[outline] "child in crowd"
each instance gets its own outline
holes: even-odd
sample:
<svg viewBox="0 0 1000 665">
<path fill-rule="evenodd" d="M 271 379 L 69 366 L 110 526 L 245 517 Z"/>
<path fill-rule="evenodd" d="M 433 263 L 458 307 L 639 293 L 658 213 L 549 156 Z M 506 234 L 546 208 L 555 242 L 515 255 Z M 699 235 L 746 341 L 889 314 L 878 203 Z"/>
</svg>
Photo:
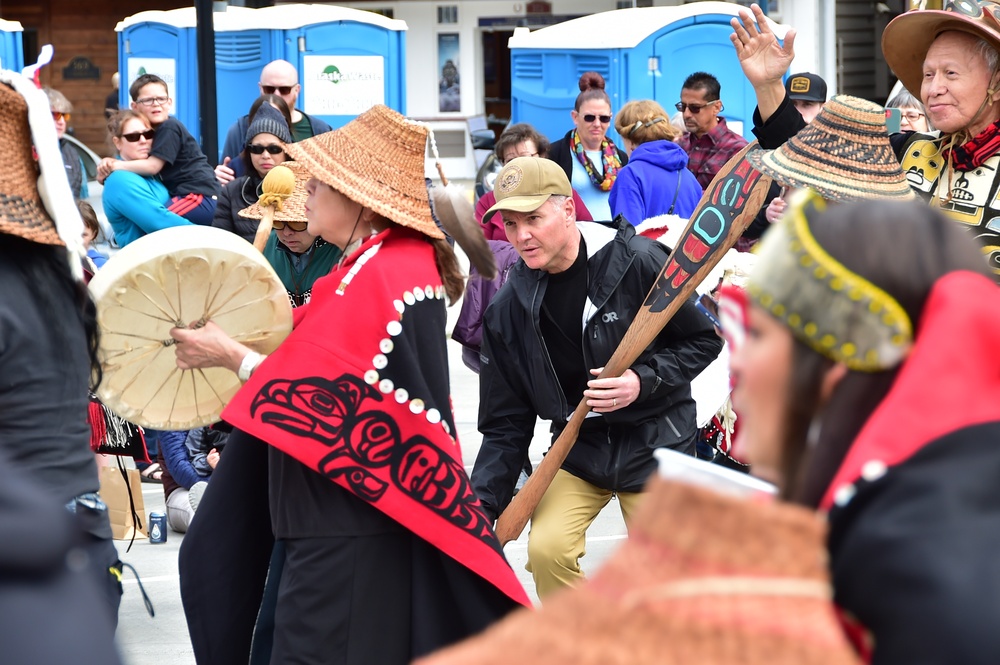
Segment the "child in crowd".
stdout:
<svg viewBox="0 0 1000 665">
<path fill-rule="evenodd" d="M 214 215 L 220 188 L 209 162 L 196 141 L 180 121 L 169 115 L 172 102 L 166 82 L 154 74 L 143 74 L 134 81 L 129 89 L 133 109 L 144 116 L 156 133 L 152 150 L 146 159 L 124 161 L 107 158 L 100 163 L 99 176 L 102 181 L 114 170 L 123 169 L 145 176 L 159 176 L 172 197 L 168 210 L 197 224 L 211 225 Z"/>
<path fill-rule="evenodd" d="M 83 245 L 87 252 L 87 258 L 93 265 L 91 272 L 95 272 L 105 264 L 108 259 L 93 247 L 93 243 L 97 241 L 101 234 L 101 230 L 96 213 L 91 205 L 85 201 L 78 201 L 77 206 L 84 223 L 83 240 Z"/>
</svg>

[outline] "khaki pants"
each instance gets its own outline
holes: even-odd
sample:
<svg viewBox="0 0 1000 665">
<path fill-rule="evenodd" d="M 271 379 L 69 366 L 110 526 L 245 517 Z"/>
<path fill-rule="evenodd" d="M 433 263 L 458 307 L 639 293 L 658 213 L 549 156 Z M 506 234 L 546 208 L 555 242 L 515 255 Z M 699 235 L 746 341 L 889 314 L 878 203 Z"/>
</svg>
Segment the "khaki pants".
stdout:
<svg viewBox="0 0 1000 665">
<path fill-rule="evenodd" d="M 539 599 L 565 587 L 575 585 L 585 577 L 578 562 L 585 554 L 585 536 L 587 530 L 600 512 L 612 499 L 612 492 L 593 485 L 560 468 L 532 516 L 528 544 L 528 562 L 526 569 L 532 573 Z M 628 524 L 640 500 L 642 493 L 616 493 L 624 519 Z"/>
</svg>

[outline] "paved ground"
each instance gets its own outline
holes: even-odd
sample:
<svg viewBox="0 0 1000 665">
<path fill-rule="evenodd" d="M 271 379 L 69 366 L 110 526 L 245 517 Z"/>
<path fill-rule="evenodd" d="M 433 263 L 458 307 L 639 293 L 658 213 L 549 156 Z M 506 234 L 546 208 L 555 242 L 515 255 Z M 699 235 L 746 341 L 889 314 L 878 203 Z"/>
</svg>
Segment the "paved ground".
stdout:
<svg viewBox="0 0 1000 665">
<path fill-rule="evenodd" d="M 134 578 L 126 574 L 117 640 L 126 665 L 193 665 L 194 661 L 179 596 L 177 565 L 177 552 L 183 537 L 170 531 L 167 543 L 154 545 L 145 540 L 136 540 L 129 552 L 125 551 L 128 542 L 117 542 L 122 560 L 135 566 L 154 605 L 156 616 L 152 619 L 147 615 Z M 458 343 L 449 342 L 455 416 L 465 463 L 470 471 L 482 439 L 476 428 L 478 404 L 478 377 L 462 364 Z M 587 555 L 583 561 L 584 569 L 593 572 L 625 537 L 625 527 L 616 503 L 612 503 L 601 514 L 589 533 Z M 521 538 L 508 544 L 506 551 L 509 561 L 527 590 L 535 598 L 531 577 L 524 569 L 526 558 L 526 532 Z M 163 510 L 162 485 L 142 484 L 146 513 Z M 547 423 L 539 423 L 531 450 L 531 459 L 537 464 L 548 445 Z M 453 322 L 459 310 L 457 305 L 449 310 Z"/>
</svg>

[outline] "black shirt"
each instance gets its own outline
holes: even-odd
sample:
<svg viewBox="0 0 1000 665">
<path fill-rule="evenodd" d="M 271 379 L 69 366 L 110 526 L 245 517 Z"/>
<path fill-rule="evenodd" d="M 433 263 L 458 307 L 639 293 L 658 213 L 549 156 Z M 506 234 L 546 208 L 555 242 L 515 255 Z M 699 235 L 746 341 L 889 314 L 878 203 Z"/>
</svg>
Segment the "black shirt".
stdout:
<svg viewBox="0 0 1000 665">
<path fill-rule="evenodd" d="M 573 406 L 580 400 L 590 378 L 583 355 L 582 338 L 584 331 L 583 313 L 588 291 L 587 252 L 585 242 L 581 235 L 578 255 L 573 264 L 563 272 L 550 274 L 541 309 L 540 324 L 542 335 L 557 377 L 569 405 Z"/>
<path fill-rule="evenodd" d="M 169 118 L 157 127 L 153 145 L 150 155 L 162 159 L 165 163 L 159 175 L 171 196 L 183 196 L 193 193 L 209 197 L 218 196 L 221 190 L 212 168 L 197 142 L 180 121 L 173 117 Z"/>
</svg>

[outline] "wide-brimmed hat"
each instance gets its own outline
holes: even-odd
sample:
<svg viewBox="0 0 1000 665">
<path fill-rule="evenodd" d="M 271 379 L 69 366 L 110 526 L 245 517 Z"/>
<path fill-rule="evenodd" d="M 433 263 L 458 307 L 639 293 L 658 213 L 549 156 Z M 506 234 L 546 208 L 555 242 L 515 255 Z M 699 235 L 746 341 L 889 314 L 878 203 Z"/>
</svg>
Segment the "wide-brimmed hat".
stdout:
<svg viewBox="0 0 1000 665">
<path fill-rule="evenodd" d="M 427 129 L 383 105 L 376 105 L 341 128 L 286 146 L 286 152 L 309 171 L 311 175 L 353 200 L 396 223 L 416 230 L 432 238 L 441 239 L 445 237 L 432 218 L 428 192 L 424 177 L 424 169 Z"/>
<path fill-rule="evenodd" d="M 8 148 L 8 153 L 4 166 L 0 171 L 0 233 L 15 235 L 36 243 L 54 245 L 64 245 L 54 221 L 45 208 L 38 190 L 39 169 L 32 152 L 32 131 L 29 123 L 28 104 L 24 96 L 5 83 L 0 83 L 0 139 Z M 42 91 L 37 91 L 45 101 L 45 111 L 51 125 L 47 99 Z"/>
<path fill-rule="evenodd" d="M 882 34 L 882 49 L 886 62 L 905 87 L 912 93 L 919 96 L 921 84 L 923 63 L 931 44 L 944 31 L 959 31 L 984 39 L 1000 53 L 1000 3 L 974 0 L 946 0 L 942 10 L 919 10 L 906 12 L 898 16 L 887 25 Z"/>
<path fill-rule="evenodd" d="M 888 138 L 884 108 L 867 100 L 844 95 L 834 95 L 812 122 L 776 150 L 750 152 L 747 157 L 753 167 L 784 185 L 815 190 L 829 201 L 851 201 L 871 199 L 911 200 L 914 195 L 901 169 Z"/>
<path fill-rule="evenodd" d="M 292 161 L 286 161 L 273 168 L 285 167 L 292 171 L 295 176 L 295 185 L 292 194 L 282 201 L 280 209 L 276 206 L 273 219 L 277 221 L 290 222 L 307 221 L 305 207 L 307 196 L 305 185 L 312 175 L 299 163 Z M 263 219 L 263 208 L 257 199 L 254 203 L 240 211 L 239 215 L 248 219 Z"/>
<path fill-rule="evenodd" d="M 593 577 L 580 585 L 547 598 L 539 610 L 520 609 L 477 636 L 418 661 L 416 665 L 505 665 L 511 661 L 511 646 L 516 644 L 517 658 L 525 662 L 572 663 L 576 665 L 690 663 L 729 663 L 736 665 L 861 665 L 837 621 L 831 595 L 823 524 L 815 512 L 785 503 L 742 500 L 656 477 L 649 482 L 626 541 Z"/>
<path fill-rule="evenodd" d="M 519 157 L 508 162 L 497 176 L 494 188 L 496 202 L 483 216 L 484 223 L 496 212 L 502 210 L 521 212 L 530 212 L 536 210 L 553 195 L 572 196 L 572 189 L 564 170 L 556 162 L 544 158 L 528 157 Z"/>
</svg>

